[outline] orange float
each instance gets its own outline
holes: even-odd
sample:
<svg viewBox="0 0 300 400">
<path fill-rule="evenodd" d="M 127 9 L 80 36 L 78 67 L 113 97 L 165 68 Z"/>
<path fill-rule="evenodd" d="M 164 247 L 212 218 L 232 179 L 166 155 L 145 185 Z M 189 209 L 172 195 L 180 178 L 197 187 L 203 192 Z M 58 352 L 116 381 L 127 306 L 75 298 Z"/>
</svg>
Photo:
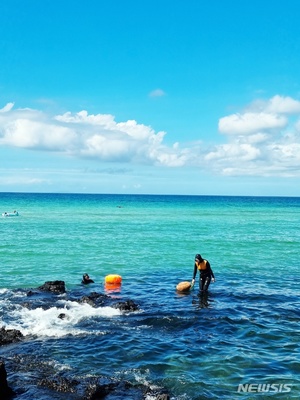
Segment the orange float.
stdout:
<svg viewBox="0 0 300 400">
<path fill-rule="evenodd" d="M 122 277 L 120 275 L 114 274 L 110 274 L 105 277 L 105 283 L 108 284 L 117 285 L 121 285 L 122 281 Z"/>
<path fill-rule="evenodd" d="M 180 282 L 176 287 L 177 291 L 182 292 L 186 292 L 190 290 L 191 288 L 191 283 L 187 281 L 183 281 L 185 282 Z"/>
<path fill-rule="evenodd" d="M 105 283 L 104 287 L 106 292 L 121 292 L 121 284 L 113 284 Z"/>
</svg>

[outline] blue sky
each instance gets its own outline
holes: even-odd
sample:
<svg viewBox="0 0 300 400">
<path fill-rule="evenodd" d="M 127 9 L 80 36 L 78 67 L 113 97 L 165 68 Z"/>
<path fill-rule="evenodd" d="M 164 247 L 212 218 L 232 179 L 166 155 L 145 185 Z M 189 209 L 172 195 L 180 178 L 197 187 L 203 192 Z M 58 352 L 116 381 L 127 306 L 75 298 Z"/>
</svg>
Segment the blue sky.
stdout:
<svg viewBox="0 0 300 400">
<path fill-rule="evenodd" d="M 0 192 L 148 193 L 153 194 L 300 196 L 300 44 L 300 1 L 256 0 L 247 1 L 235 0 L 150 0 L 50 0 L 11 0 L 1 5 L 0 26 Z"/>
</svg>

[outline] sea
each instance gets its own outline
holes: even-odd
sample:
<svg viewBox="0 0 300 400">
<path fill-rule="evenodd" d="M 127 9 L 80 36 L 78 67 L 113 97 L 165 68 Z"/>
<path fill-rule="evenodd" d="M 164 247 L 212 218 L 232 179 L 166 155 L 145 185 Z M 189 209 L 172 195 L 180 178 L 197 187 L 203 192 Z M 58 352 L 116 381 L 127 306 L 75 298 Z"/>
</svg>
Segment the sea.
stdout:
<svg viewBox="0 0 300 400">
<path fill-rule="evenodd" d="M 231 399 L 300 399 L 300 197 L 256 197 L 155 195 L 0 193 L 0 213 L 18 211 L 18 216 L 0 218 L 1 239 L 0 244 L 0 328 L 19 330 L 25 336 L 21 342 L 0 347 L 0 357 L 6 364 L 8 385 L 18 393 L 17 400 L 73 399 L 72 394 L 47 391 L 31 384 L 33 375 L 37 373 L 34 361 L 51 365 L 56 371 L 66 371 L 74 377 L 106 376 L 116 381 L 125 380 L 134 384 L 144 383 L 152 387 L 164 389 L 171 400 Z M 66 294 L 57 295 L 51 307 L 25 308 L 29 290 L 33 292 L 46 281 L 64 280 L 67 294 L 88 295 L 95 292 L 108 295 L 117 301 L 131 300 L 139 306 L 137 311 L 127 312 L 108 306 L 98 307 L 70 300 Z M 216 279 L 206 294 L 199 291 L 197 274 L 194 289 L 187 293 L 178 293 L 176 287 L 179 282 L 192 280 L 195 256 L 198 252 L 209 261 Z M 109 273 L 122 276 L 122 286 L 109 288 L 104 279 Z M 15 358 L 27 360 L 27 370 L 12 368 Z M 87 272 L 94 283 L 82 286 L 81 278 Z M 66 318 L 57 318 L 63 308 Z"/>
</svg>

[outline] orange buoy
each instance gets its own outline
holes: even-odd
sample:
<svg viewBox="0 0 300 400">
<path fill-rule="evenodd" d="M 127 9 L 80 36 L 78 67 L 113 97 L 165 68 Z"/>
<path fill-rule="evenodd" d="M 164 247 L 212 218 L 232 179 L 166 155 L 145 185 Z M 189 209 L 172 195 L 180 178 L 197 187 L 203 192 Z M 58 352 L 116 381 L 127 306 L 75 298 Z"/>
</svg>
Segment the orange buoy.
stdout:
<svg viewBox="0 0 300 400">
<path fill-rule="evenodd" d="M 185 282 L 180 282 L 176 287 L 177 291 L 181 292 L 185 292 L 190 290 L 191 288 L 191 283 L 187 281 L 183 281 Z"/>
<path fill-rule="evenodd" d="M 105 283 L 104 287 L 105 289 L 105 291 L 110 292 L 120 292 L 121 290 L 121 284 L 119 283 L 120 284 L 115 284 Z"/>
<path fill-rule="evenodd" d="M 105 283 L 108 284 L 112 284 L 114 285 L 119 284 L 119 286 L 122 282 L 122 277 L 119 275 L 114 274 L 110 274 L 105 277 Z"/>
</svg>

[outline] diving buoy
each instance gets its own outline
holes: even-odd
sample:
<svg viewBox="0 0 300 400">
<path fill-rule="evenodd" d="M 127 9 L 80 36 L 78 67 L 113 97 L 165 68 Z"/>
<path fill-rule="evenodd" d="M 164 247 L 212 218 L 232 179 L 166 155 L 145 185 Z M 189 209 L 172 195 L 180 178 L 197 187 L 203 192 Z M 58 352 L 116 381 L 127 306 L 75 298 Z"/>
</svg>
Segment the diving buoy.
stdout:
<svg viewBox="0 0 300 400">
<path fill-rule="evenodd" d="M 121 290 L 121 285 L 120 283 L 116 284 L 106 283 L 104 285 L 105 291 L 110 292 L 120 292 Z"/>
<path fill-rule="evenodd" d="M 184 282 L 181 282 L 176 286 L 176 290 L 180 292 L 185 292 L 190 290 L 191 288 L 191 283 L 187 281 L 182 281 Z"/>
<path fill-rule="evenodd" d="M 119 275 L 114 274 L 110 274 L 105 277 L 105 283 L 110 284 L 118 284 L 120 285 L 122 281 L 122 277 Z"/>
</svg>

